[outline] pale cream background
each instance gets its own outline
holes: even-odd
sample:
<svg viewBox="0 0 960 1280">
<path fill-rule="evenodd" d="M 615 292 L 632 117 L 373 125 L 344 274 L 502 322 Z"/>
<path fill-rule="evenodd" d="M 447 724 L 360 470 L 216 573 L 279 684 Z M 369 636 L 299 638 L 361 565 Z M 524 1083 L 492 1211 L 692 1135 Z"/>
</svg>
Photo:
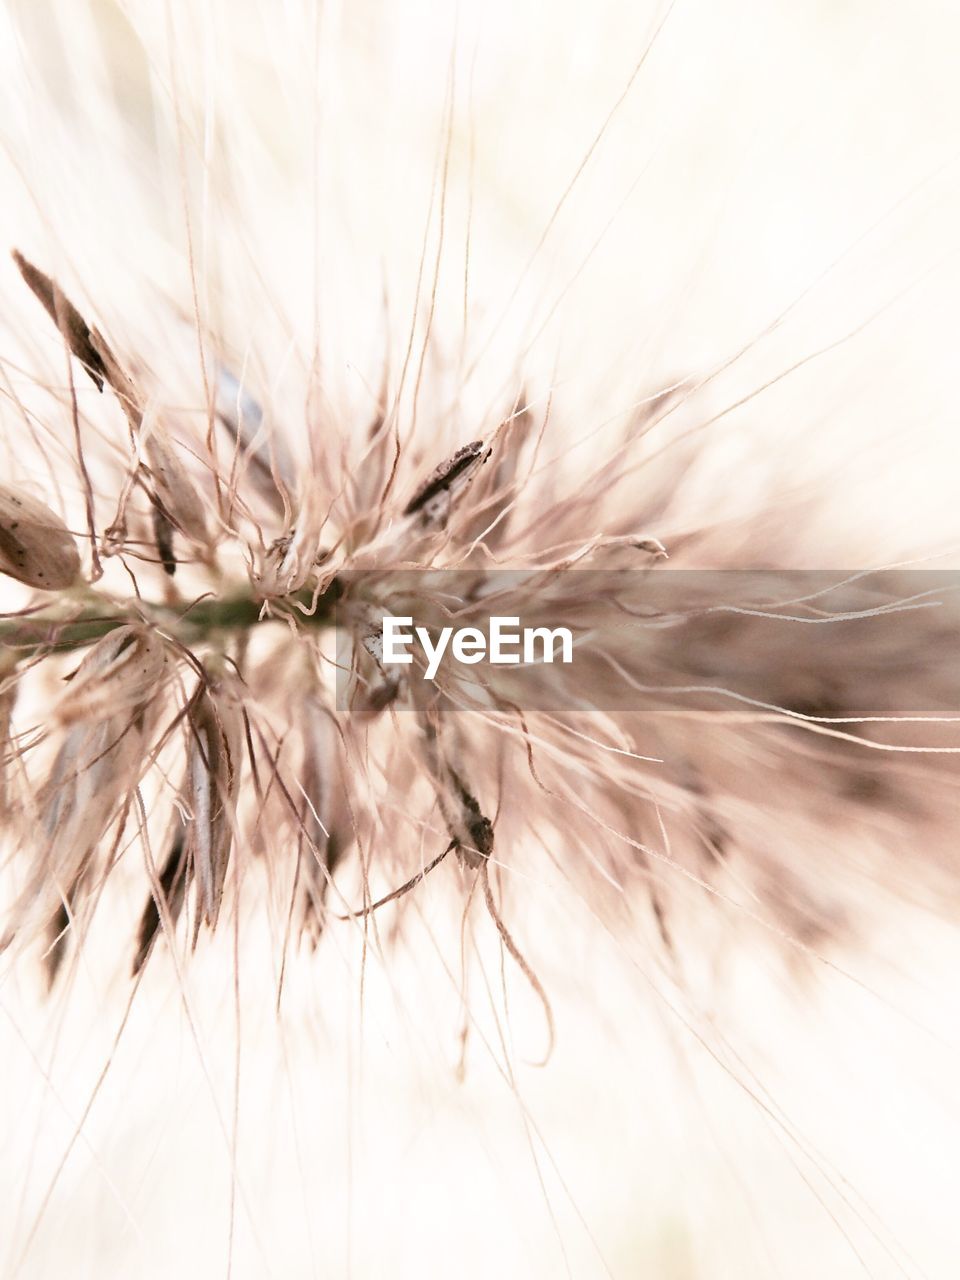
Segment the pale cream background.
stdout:
<svg viewBox="0 0 960 1280">
<path fill-rule="evenodd" d="M 0 12 L 0 238 L 45 262 L 123 346 L 187 386 L 193 375 L 185 219 L 197 265 L 198 305 L 236 360 L 251 362 L 277 411 L 296 410 L 316 337 L 339 395 L 359 407 L 379 374 L 383 281 L 398 336 L 408 321 L 452 65 L 456 95 L 436 328 L 454 369 L 459 353 L 467 211 L 471 207 L 469 333 L 495 331 L 488 356 L 454 408 L 464 416 L 524 376 L 563 387 L 563 429 L 582 432 L 676 377 L 703 372 L 748 342 L 809 288 L 802 302 L 710 391 L 717 410 L 887 308 L 866 329 L 723 421 L 693 479 L 710 511 L 735 519 L 781 485 L 810 492 L 810 524 L 784 531 L 777 554 L 793 562 L 848 567 L 946 550 L 957 542 L 958 12 L 952 4 L 679 0 L 648 60 L 572 189 L 516 293 L 523 269 L 663 13 L 647 3 L 350 3 L 7 0 Z M 0 1273 L 26 1277 L 211 1276 L 260 1277 L 543 1277 L 612 1275 L 676 1280 L 826 1277 L 869 1275 L 953 1277 L 959 1257 L 956 933 L 923 912 L 868 903 L 877 924 L 862 952 L 839 958 L 870 990 L 824 968 L 801 983 L 761 939 L 700 938 L 689 1004 L 645 948 L 612 941 L 576 893 L 545 873 L 514 922 L 555 1001 L 560 1045 L 547 1071 L 522 1065 L 540 1048 L 540 1014 L 521 983 L 510 977 L 511 1088 L 478 970 L 470 987 L 476 1022 L 465 1081 L 456 1079 L 459 1019 L 457 918 L 439 889 L 420 899 L 438 951 L 414 911 L 406 944 L 368 961 L 361 1007 L 359 955 L 340 933 L 293 968 L 281 1022 L 274 1017 L 275 952 L 262 918 L 241 922 L 239 1127 L 233 1126 L 237 1034 L 230 935 L 202 954 L 187 981 L 189 1022 L 168 959 L 148 974 L 100 1091 L 62 1173 L 53 1178 L 112 1048 L 128 988 L 108 928 L 97 938 L 66 1002 L 41 1003 L 31 971 L 5 972 L 0 989 Z M 34 305 L 8 263 L 0 267 L 5 356 L 24 393 L 40 330 Z M 39 485 L 21 454 L 3 405 L 3 468 Z M 499 993 L 497 949 L 485 939 L 485 974 Z M 140 902 L 112 904 L 125 937 Z M 774 1115 L 749 1098 L 757 1073 Z M 238 1187 L 230 1255 L 231 1169 Z"/>
</svg>

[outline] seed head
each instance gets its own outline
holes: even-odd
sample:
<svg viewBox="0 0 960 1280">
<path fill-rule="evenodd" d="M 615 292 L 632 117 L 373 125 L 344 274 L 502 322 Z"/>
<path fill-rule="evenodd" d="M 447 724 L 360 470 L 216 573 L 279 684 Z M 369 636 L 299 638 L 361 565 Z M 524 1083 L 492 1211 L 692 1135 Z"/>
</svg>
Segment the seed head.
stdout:
<svg viewBox="0 0 960 1280">
<path fill-rule="evenodd" d="M 0 572 L 35 588 L 51 591 L 67 589 L 76 582 L 80 573 L 80 556 L 72 535 L 60 518 L 41 502 L 7 486 L 0 484 Z"/>
</svg>

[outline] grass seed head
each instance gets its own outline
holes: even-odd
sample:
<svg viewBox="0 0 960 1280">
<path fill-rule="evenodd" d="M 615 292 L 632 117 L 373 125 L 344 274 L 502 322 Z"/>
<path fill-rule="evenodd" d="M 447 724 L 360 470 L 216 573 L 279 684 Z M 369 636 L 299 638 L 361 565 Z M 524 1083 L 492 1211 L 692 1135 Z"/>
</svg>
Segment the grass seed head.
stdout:
<svg viewBox="0 0 960 1280">
<path fill-rule="evenodd" d="M 0 572 L 29 586 L 47 591 L 65 590 L 74 585 L 79 578 L 81 565 L 79 551 L 72 535 L 60 518 L 41 502 L 6 485 L 0 485 Z"/>
</svg>

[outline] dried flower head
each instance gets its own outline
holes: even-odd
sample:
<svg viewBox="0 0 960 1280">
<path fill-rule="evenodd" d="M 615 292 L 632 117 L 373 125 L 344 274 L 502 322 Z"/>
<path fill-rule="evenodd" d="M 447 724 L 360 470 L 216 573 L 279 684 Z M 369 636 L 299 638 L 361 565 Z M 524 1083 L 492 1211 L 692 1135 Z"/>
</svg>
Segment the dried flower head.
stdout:
<svg viewBox="0 0 960 1280">
<path fill-rule="evenodd" d="M 352 1275 L 656 1276 L 928 1274 L 926 1241 L 942 1228 L 945 1161 L 920 1191 L 912 1160 L 931 1134 L 925 1041 L 917 1119 L 895 1158 L 877 1116 L 901 1114 L 900 1027 L 927 1021 L 928 984 L 886 984 L 957 919 L 958 594 L 945 549 L 956 541 L 955 482 L 941 455 L 955 437 L 956 194 L 950 41 L 933 40 L 925 6 L 640 4 L 267 4 L 262 0 L 20 0 L 1 7 L 5 240 L 0 367 L 0 810 L 6 1091 L 31 1159 L 5 1159 L 2 1274 Z M 768 1146 L 852 1249 L 849 1270 L 766 1175 Z M 799 983 L 835 998 L 823 1037 L 780 1036 Z M 817 1071 L 866 1174 L 849 1178 L 812 1082 Z M 887 1223 L 872 1208 L 878 1152 L 901 1169 Z M 936 1034 L 949 1041 L 953 951 L 945 945 Z M 741 1257 L 745 1217 L 758 1217 L 771 1256 Z M 799 1088 L 785 1099 L 766 1071 L 772 1058 L 794 1065 Z M 385 642 L 388 620 L 411 622 L 405 662 Z M 892 1239 L 913 1215 L 919 1264 Z M 493 618 L 523 638 L 493 657 Z M 856 1042 L 855 997 L 875 1032 Z"/>
<path fill-rule="evenodd" d="M 58 958 L 79 921 L 88 921 L 116 860 L 104 848 L 125 848 L 133 821 L 167 854 L 146 864 L 147 905 L 128 942 L 139 972 L 159 932 L 175 929 L 192 894 L 191 946 L 202 922 L 215 929 L 229 885 L 243 885 L 251 852 L 264 850 L 268 876 L 293 903 L 290 922 L 316 940 L 328 915 L 331 885 L 360 856 L 336 895 L 341 918 L 359 919 L 408 895 L 454 850 L 465 875 L 486 877 L 491 858 L 511 867 L 531 813 L 544 847 L 582 849 L 583 874 L 624 894 L 634 880 L 646 885 L 655 935 L 674 939 L 673 915 L 691 883 L 726 898 L 748 885 L 748 913 L 763 929 L 785 931 L 799 950 L 836 932 L 848 914 L 826 881 L 814 894 L 792 871 L 812 845 L 804 777 L 829 755 L 836 786 L 861 790 L 864 824 L 901 807 L 903 773 L 883 766 L 885 756 L 909 756 L 911 805 L 938 785 L 918 769 L 945 749 L 905 726 L 897 739 L 874 740 L 861 719 L 880 712 L 894 726 L 918 691 L 941 706 L 957 691 L 947 664 L 952 613 L 913 608 L 909 576 L 846 582 L 675 574 L 703 561 L 710 525 L 670 538 L 672 497 L 649 491 L 643 525 L 659 520 L 666 536 L 638 535 L 630 453 L 680 403 L 675 394 L 650 397 L 642 427 L 559 489 L 556 470 L 536 468 L 543 431 L 527 393 L 483 436 L 429 465 L 411 464 L 387 427 L 397 404 L 359 445 L 358 473 L 379 476 L 381 508 L 356 522 L 347 487 L 336 488 L 310 467 L 293 484 L 263 489 L 267 471 L 249 435 L 231 428 L 235 460 L 227 466 L 207 428 L 176 427 L 124 370 L 108 345 L 50 278 L 18 256 L 20 269 L 60 326 L 71 353 L 115 391 L 129 430 L 111 444 L 125 477 L 113 523 L 91 547 L 91 561 L 122 561 L 137 589 L 131 598 L 89 583 L 79 589 L 77 545 L 61 520 L 34 500 L 0 489 L 4 566 L 28 585 L 70 593 L 5 620 L 7 707 L 20 679 L 34 681 L 63 654 L 88 649 L 39 733 L 5 722 L 9 756 L 14 759 L 27 870 L 6 939 L 29 944 L 33 925 L 55 919 Z M 491 614 L 525 617 L 534 628 L 570 624 L 578 635 L 574 666 L 440 667 L 435 680 L 385 661 L 381 632 L 385 615 L 417 615 L 429 634 L 449 620 L 478 626 Z M 741 817 L 776 780 L 780 813 L 792 813 L 775 847 Z M 396 756 L 406 761 L 400 795 L 372 792 L 363 777 Z M 191 565 L 193 599 L 159 586 L 183 558 Z M 30 758 L 60 736 L 53 765 L 37 778 Z M 924 663 L 924 689 L 896 657 L 908 650 Z M 831 628 L 827 644 L 814 643 L 810 622 Z M 263 422 L 247 391 L 240 416 Z M 814 757 L 796 751 L 804 734 L 818 743 Z M 541 990 L 512 938 L 506 947 Z M 333 663 L 327 638 L 337 623 L 340 643 Z M 885 672 L 882 692 L 867 683 L 870 670 Z M 496 455 L 489 483 L 478 480 L 484 461 Z M 348 908 L 357 871 L 363 904 Z M 508 939 L 488 889 L 482 898 Z"/>
</svg>

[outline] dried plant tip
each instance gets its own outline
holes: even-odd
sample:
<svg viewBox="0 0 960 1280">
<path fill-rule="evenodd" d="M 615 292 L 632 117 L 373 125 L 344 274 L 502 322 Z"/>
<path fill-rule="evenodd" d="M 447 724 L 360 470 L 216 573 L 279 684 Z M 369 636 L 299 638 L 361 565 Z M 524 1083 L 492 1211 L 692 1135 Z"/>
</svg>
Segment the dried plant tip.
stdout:
<svg viewBox="0 0 960 1280">
<path fill-rule="evenodd" d="M 207 524 L 203 503 L 185 467 L 178 457 L 166 428 L 152 413 L 145 415 L 143 429 L 144 447 L 155 489 L 165 514 L 184 535 L 196 542 L 206 544 L 208 537 Z"/>
<path fill-rule="evenodd" d="M 163 570 L 168 576 L 172 576 L 176 573 L 177 563 L 174 550 L 173 537 L 174 531 L 173 526 L 161 506 L 154 502 L 153 509 L 153 528 L 158 557 Z"/>
<path fill-rule="evenodd" d="M 404 515 L 420 514 L 425 523 L 432 524 L 442 519 L 448 509 L 454 492 L 463 486 L 489 455 L 490 451 L 482 441 L 475 441 L 457 450 L 451 457 L 437 467 L 416 492 L 404 509 Z"/>
<path fill-rule="evenodd" d="M 158 876 L 158 883 L 147 902 L 142 914 L 138 931 L 137 948 L 132 966 L 132 975 L 136 976 L 142 969 L 152 949 L 162 923 L 165 927 L 175 925 L 181 911 L 189 878 L 189 867 L 185 846 L 185 832 L 181 825 L 174 837 L 170 850 Z"/>
<path fill-rule="evenodd" d="M 454 839 L 458 856 L 463 864 L 473 869 L 477 869 L 486 862 L 494 848 L 494 831 L 492 823 L 483 813 L 478 802 L 455 771 L 447 766 L 453 796 L 456 802 L 453 806 L 441 797 L 441 806 L 449 832 Z"/>
<path fill-rule="evenodd" d="M 421 715 L 421 733 L 419 741 L 436 794 L 439 806 L 458 857 L 463 865 L 476 869 L 485 864 L 494 847 L 494 830 L 492 822 L 485 816 L 477 799 L 458 771 L 450 762 L 451 744 L 444 745 L 442 740 L 451 738 L 451 729 L 434 710 Z"/>
<path fill-rule="evenodd" d="M 52 990 L 66 954 L 67 948 L 67 937 L 70 927 L 70 917 L 66 904 L 60 903 L 47 925 L 48 946 L 43 958 L 45 976 L 48 990 Z"/>
<path fill-rule="evenodd" d="M 166 652 L 163 641 L 153 631 L 134 625 L 117 627 L 101 639 L 85 657 L 71 678 L 68 689 L 55 710 L 53 718 L 60 724 L 69 725 L 83 720 L 90 722 L 111 715 L 126 713 L 136 717 L 145 705 L 156 697 L 162 688 L 166 665 Z"/>
<path fill-rule="evenodd" d="M 113 389 L 134 432 L 139 429 L 142 416 L 142 401 L 133 383 L 126 374 L 102 335 L 88 324 L 55 282 L 14 249 L 13 257 L 25 281 L 43 305 L 64 337 L 71 352 L 80 361 L 99 390 L 107 383 Z"/>
<path fill-rule="evenodd" d="M 47 275 L 32 264 L 18 251 L 14 249 L 12 256 L 24 280 L 46 310 L 63 335 L 73 355 L 81 362 L 98 389 L 102 393 L 104 381 L 108 380 L 107 369 L 94 341 L 94 336 L 81 315 L 55 282 Z"/>
<path fill-rule="evenodd" d="M 11 910 L 7 928 L 0 942 L 0 951 L 17 938 L 31 940 L 37 930 L 48 924 L 68 895 L 76 894 L 80 886 L 97 880 L 90 867 L 110 823 L 124 811 L 144 768 L 144 745 L 149 727 L 144 716 L 107 715 L 104 719 L 85 720 L 68 730 L 37 799 L 24 832 L 36 846 L 31 855 L 30 873 Z"/>
<path fill-rule="evenodd" d="M 44 956 L 44 968 L 48 990 L 52 990 L 67 954 L 69 947 L 70 934 L 73 928 L 75 910 L 79 898 L 84 875 L 85 868 L 77 878 L 63 900 L 59 903 L 47 925 L 48 946 Z"/>
<path fill-rule="evenodd" d="M 632 544 L 636 549 L 647 553 L 657 558 L 668 558 L 668 552 L 660 540 L 652 537 L 647 537 L 636 541 Z"/>
<path fill-rule="evenodd" d="M 0 484 L 0 572 L 33 587 L 48 590 L 61 590 L 75 584 L 80 572 L 80 557 L 72 535 L 59 517 L 43 504 Z"/>
<path fill-rule="evenodd" d="M 188 713 L 189 740 L 185 798 L 191 816 L 187 822 L 187 850 L 197 887 L 197 914 L 194 931 L 195 942 L 201 918 L 213 929 L 217 924 L 233 839 L 242 755 L 242 719 L 239 706 L 220 687 L 212 686 L 200 693 Z"/>
</svg>

